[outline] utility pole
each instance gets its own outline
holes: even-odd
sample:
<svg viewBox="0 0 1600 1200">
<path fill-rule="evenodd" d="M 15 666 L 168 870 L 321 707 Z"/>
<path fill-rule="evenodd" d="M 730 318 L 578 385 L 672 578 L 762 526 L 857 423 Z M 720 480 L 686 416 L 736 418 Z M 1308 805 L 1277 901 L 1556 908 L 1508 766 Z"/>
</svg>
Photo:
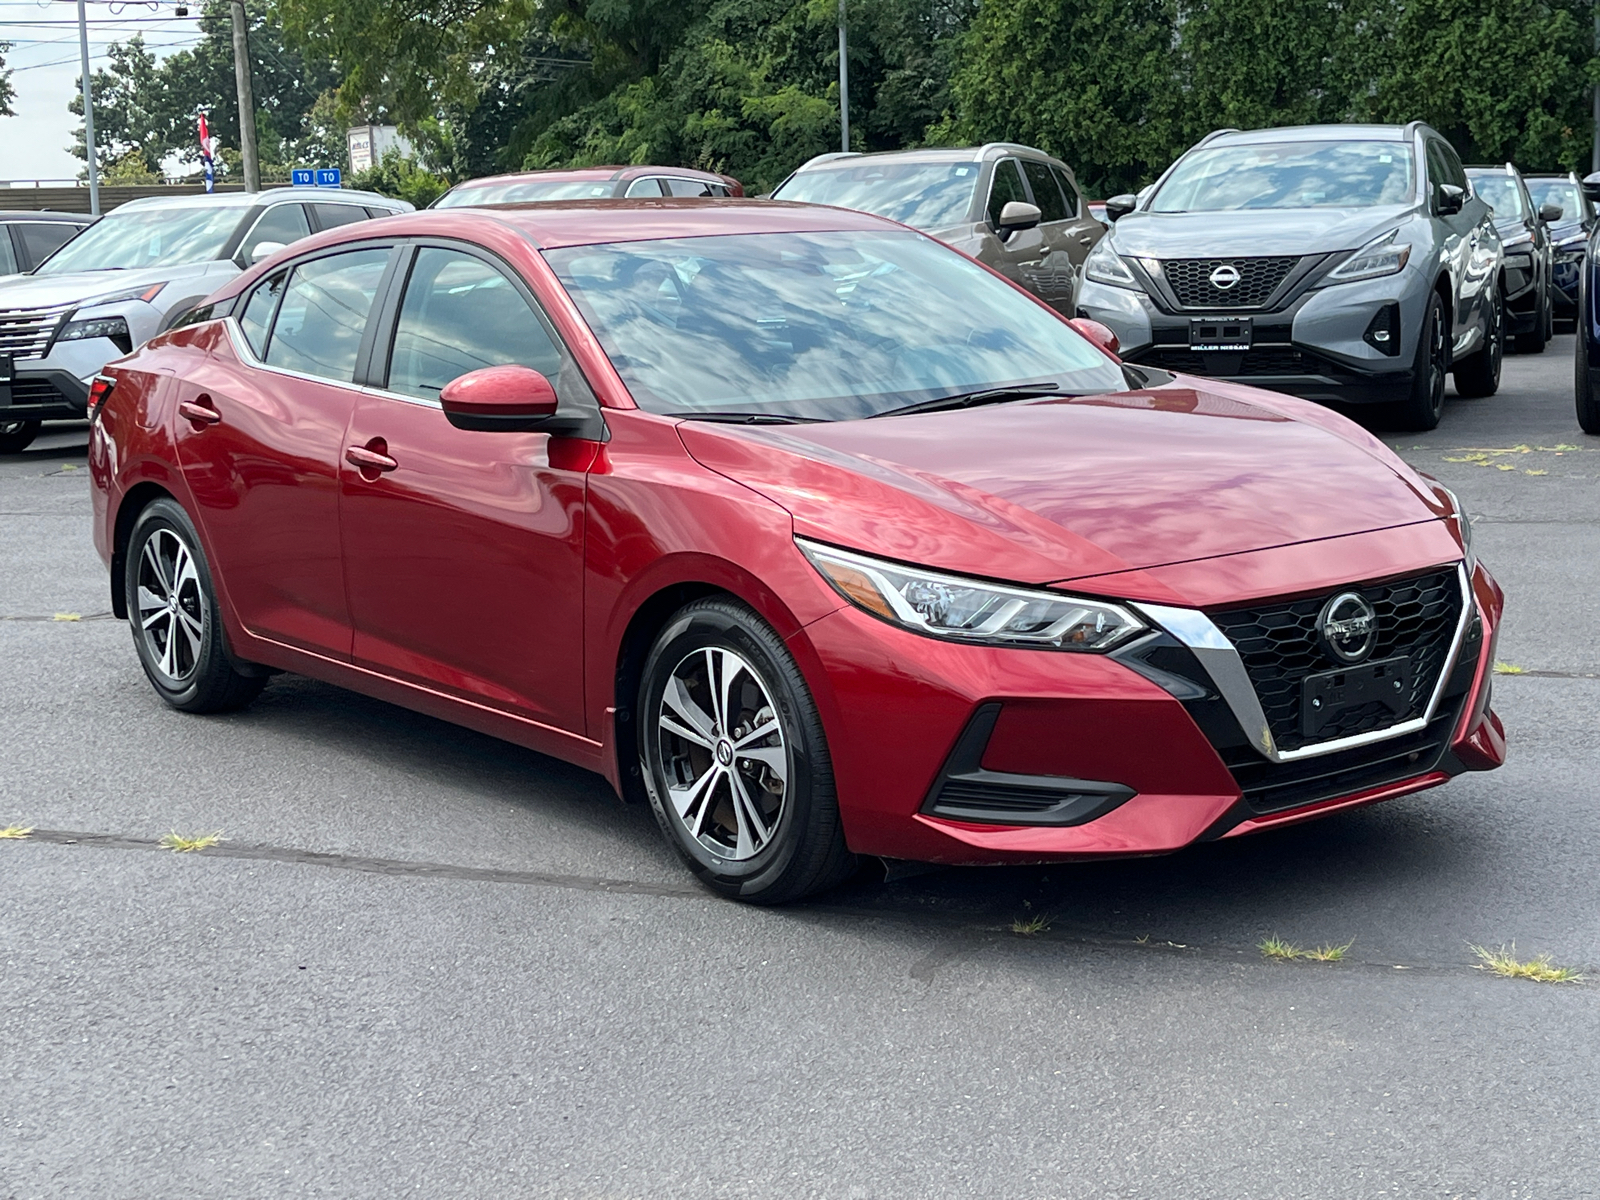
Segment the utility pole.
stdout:
<svg viewBox="0 0 1600 1200">
<path fill-rule="evenodd" d="M 848 101 L 848 49 L 846 23 L 846 0 L 839 0 L 839 84 L 840 108 L 841 148 L 843 152 L 849 152 L 850 148 Z M 1600 8 L 1597 8 L 1597 29 L 1600 29 Z M 1600 110 L 1600 99 L 1597 99 L 1597 110 Z"/>
<path fill-rule="evenodd" d="M 77 5 L 80 37 L 81 79 L 85 128 L 85 144 L 91 215 L 100 216 L 98 176 L 94 128 L 85 0 L 77 0 Z"/>
<path fill-rule="evenodd" d="M 247 31 L 247 20 L 243 0 L 231 0 L 232 30 L 242 160 L 245 192 L 260 192 L 260 178 L 254 117 L 253 93 Z"/>
</svg>

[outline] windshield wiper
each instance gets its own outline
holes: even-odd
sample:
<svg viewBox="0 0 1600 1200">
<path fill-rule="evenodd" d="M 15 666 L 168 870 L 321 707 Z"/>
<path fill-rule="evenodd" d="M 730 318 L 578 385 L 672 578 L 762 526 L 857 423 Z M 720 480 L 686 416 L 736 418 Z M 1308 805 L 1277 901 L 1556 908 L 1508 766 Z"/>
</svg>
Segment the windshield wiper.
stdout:
<svg viewBox="0 0 1600 1200">
<path fill-rule="evenodd" d="M 774 413 L 727 411 L 695 412 L 680 411 L 663 414 L 688 420 L 698 420 L 725 423 L 746 424 L 781 425 L 805 423 L 823 423 L 825 419 Z"/>
<path fill-rule="evenodd" d="M 960 409 L 1030 397 L 1073 395 L 1062 391 L 1059 384 L 1052 382 L 992 388 L 915 403 L 874 414 L 874 418 L 936 411 Z"/>
</svg>

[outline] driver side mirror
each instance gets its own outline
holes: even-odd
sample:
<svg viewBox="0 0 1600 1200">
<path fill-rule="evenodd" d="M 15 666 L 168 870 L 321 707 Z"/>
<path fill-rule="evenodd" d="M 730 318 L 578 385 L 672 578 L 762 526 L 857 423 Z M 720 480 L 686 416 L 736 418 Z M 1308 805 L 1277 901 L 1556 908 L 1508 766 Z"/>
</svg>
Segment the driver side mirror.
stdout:
<svg viewBox="0 0 1600 1200">
<path fill-rule="evenodd" d="M 1134 211 L 1137 205 L 1137 197 L 1132 194 L 1121 194 L 1105 201 L 1105 212 L 1108 222 L 1114 222 Z"/>
<path fill-rule="evenodd" d="M 1107 326 L 1089 318 L 1076 317 L 1069 319 L 1067 323 L 1084 338 L 1119 362 L 1120 342 L 1115 333 Z"/>
<path fill-rule="evenodd" d="M 1453 215 L 1462 211 L 1466 197 L 1466 190 L 1456 185 L 1448 184 L 1443 184 L 1438 186 L 1436 207 L 1438 215 Z"/>
<path fill-rule="evenodd" d="M 1593 201 L 1600 201 L 1600 172 L 1596 172 L 1585 177 L 1581 182 L 1581 189 L 1584 195 Z"/>
<path fill-rule="evenodd" d="M 1042 219 L 1041 210 L 1035 204 L 1019 201 L 1008 201 L 1002 208 L 996 231 L 1003 242 L 1014 233 L 1036 227 Z"/>
<path fill-rule="evenodd" d="M 278 241 L 266 240 L 257 243 L 250 253 L 250 265 L 254 265 L 286 248 L 286 243 Z"/>
<path fill-rule="evenodd" d="M 456 428 L 474 431 L 528 432 L 537 429 L 557 413 L 558 401 L 552 385 L 542 373 L 522 365 L 502 365 L 478 369 L 456 378 L 445 385 L 440 394 L 441 405 L 447 419 Z"/>
<path fill-rule="evenodd" d="M 1564 210 L 1562 206 L 1551 203 L 1544 203 L 1538 210 L 1539 219 L 1546 224 L 1553 224 L 1558 222 L 1564 217 Z"/>
</svg>

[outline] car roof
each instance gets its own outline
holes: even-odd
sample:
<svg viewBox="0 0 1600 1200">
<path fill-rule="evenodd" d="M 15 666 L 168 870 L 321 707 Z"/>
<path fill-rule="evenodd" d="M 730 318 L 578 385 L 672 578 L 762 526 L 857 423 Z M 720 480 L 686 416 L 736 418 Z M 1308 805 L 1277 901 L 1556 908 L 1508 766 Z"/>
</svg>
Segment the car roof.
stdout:
<svg viewBox="0 0 1600 1200">
<path fill-rule="evenodd" d="M 299 200 L 312 202 L 370 204 L 404 211 L 404 202 L 385 197 L 376 192 L 347 189 L 286 186 L 267 188 L 255 193 L 241 192 L 197 193 L 175 196 L 156 196 L 136 198 L 120 205 L 118 209 L 220 207 L 245 209 L 270 201 Z"/>
<path fill-rule="evenodd" d="M 559 168 L 509 173 L 466 180 L 456 185 L 452 190 L 467 190 L 473 187 L 548 180 L 597 181 L 610 181 L 635 178 L 648 175 L 666 175 L 720 182 L 726 181 L 726 176 L 694 168 L 656 165 L 630 165 L 626 166 L 599 166 L 584 168 Z"/>
<path fill-rule="evenodd" d="M 1204 141 L 1205 146 L 1273 143 L 1287 141 L 1338 141 L 1359 140 L 1382 141 L 1410 141 L 1415 125 L 1347 124 L 1334 124 L 1269 128 L 1252 130 L 1224 130 L 1213 134 Z"/>
<path fill-rule="evenodd" d="M 966 147 L 938 147 L 864 153 L 833 152 L 817 156 L 804 163 L 797 171 L 838 167 L 866 162 L 889 160 L 917 162 L 944 163 L 977 162 L 1019 154 L 1056 162 L 1062 161 L 1038 148 L 1016 143 L 998 142 Z"/>
<path fill-rule="evenodd" d="M 100 218 L 89 214 L 50 210 L 0 210 L 0 221 L 7 222 L 30 221 L 44 221 L 54 223 L 72 223 L 91 224 Z"/>
</svg>

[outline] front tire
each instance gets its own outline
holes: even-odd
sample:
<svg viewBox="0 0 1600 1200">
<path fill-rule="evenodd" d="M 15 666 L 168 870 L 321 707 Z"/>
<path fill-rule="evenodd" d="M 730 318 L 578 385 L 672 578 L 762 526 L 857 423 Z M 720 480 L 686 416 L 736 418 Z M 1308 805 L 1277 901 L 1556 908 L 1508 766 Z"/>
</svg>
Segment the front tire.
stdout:
<svg viewBox="0 0 1600 1200">
<path fill-rule="evenodd" d="M 1550 338 L 1550 316 L 1551 302 L 1547 289 L 1542 295 L 1536 312 L 1533 329 L 1527 333 L 1515 335 L 1514 341 L 1516 354 L 1542 354 Z"/>
<path fill-rule="evenodd" d="M 155 500 L 139 514 L 130 536 L 125 561 L 124 593 L 135 645 L 143 668 L 157 694 L 172 708 L 191 713 L 215 713 L 235 710 L 251 704 L 265 684 L 265 676 L 246 675 L 236 670 L 227 653 L 221 619 L 209 570 L 197 533 L 185 510 L 174 501 L 166 498 Z"/>
<path fill-rule="evenodd" d="M 0 454 L 15 454 L 23 451 L 36 439 L 41 427 L 41 422 L 37 420 L 14 420 L 12 421 L 0 421 Z"/>
<path fill-rule="evenodd" d="M 749 608 L 728 598 L 698 600 L 679 611 L 660 633 L 645 662 L 638 701 L 639 753 L 651 805 L 662 831 L 693 872 L 713 891 L 748 902 L 774 904 L 795 900 L 838 884 L 852 872 L 856 861 L 846 848 L 838 811 L 832 767 L 820 718 L 799 668 L 776 633 Z"/>
<path fill-rule="evenodd" d="M 1426 431 L 1437 427 L 1442 416 L 1448 360 L 1448 340 L 1443 303 L 1437 292 L 1431 293 L 1419 334 L 1413 365 L 1413 378 L 1407 397 L 1394 405 L 1394 423 L 1404 430 Z"/>
<path fill-rule="evenodd" d="M 1574 358 L 1574 378 L 1577 421 L 1585 434 L 1600 435 L 1600 397 L 1596 396 L 1589 370 L 1587 338 L 1586 331 L 1580 323 Z"/>
<path fill-rule="evenodd" d="M 1502 292 L 1497 288 L 1493 291 L 1490 315 L 1490 327 L 1483 347 L 1454 366 L 1454 376 L 1457 393 L 1464 398 L 1477 398 L 1490 396 L 1496 392 L 1500 381 L 1504 350 L 1505 308 Z"/>
</svg>

